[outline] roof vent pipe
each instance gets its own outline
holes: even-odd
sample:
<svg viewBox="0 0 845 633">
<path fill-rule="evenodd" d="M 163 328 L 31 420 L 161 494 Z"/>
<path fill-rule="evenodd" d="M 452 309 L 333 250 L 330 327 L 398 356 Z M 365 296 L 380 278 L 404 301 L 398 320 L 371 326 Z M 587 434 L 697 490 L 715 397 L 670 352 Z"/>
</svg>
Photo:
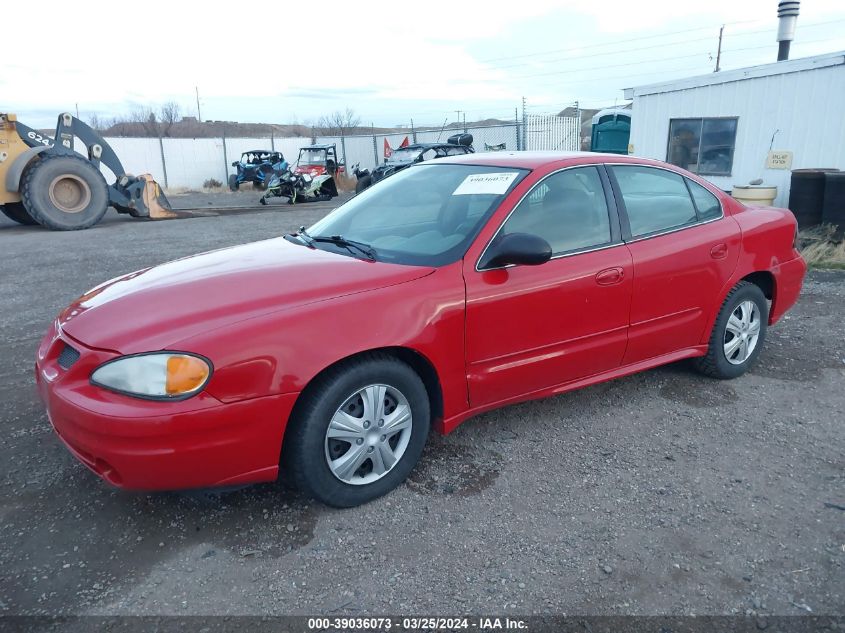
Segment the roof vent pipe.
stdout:
<svg viewBox="0 0 845 633">
<path fill-rule="evenodd" d="M 783 61 L 788 59 L 791 41 L 794 39 L 795 26 L 799 12 L 800 0 L 783 0 L 778 3 L 778 12 L 779 24 L 777 36 L 777 40 L 779 44 L 777 61 Z"/>
</svg>

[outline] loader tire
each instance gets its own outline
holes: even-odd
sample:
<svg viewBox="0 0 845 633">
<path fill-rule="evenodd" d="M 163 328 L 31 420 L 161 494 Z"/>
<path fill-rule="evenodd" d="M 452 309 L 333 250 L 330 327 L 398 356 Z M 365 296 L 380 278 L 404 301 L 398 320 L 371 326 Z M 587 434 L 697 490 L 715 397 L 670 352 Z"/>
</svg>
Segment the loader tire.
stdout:
<svg viewBox="0 0 845 633">
<path fill-rule="evenodd" d="M 22 225 L 38 225 L 38 222 L 30 216 L 21 202 L 14 203 L 7 203 L 0 208 L 5 215 L 10 219 Z"/>
<path fill-rule="evenodd" d="M 107 210 L 109 202 L 108 187 L 101 172 L 83 157 L 64 154 L 50 154 L 42 156 L 25 169 L 21 187 L 22 201 L 29 215 L 41 224 L 53 230 L 77 230 L 86 229 L 99 222 Z"/>
</svg>

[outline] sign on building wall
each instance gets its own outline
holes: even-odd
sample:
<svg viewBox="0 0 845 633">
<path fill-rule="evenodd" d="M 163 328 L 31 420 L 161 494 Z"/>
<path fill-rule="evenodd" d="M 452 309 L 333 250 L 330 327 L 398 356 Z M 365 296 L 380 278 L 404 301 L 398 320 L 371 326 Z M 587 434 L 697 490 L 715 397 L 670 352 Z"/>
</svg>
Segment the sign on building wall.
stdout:
<svg viewBox="0 0 845 633">
<path fill-rule="evenodd" d="M 768 152 L 766 163 L 766 168 L 771 169 L 782 169 L 787 170 L 791 169 L 792 164 L 793 154 L 791 151 L 776 150 L 772 150 Z"/>
</svg>

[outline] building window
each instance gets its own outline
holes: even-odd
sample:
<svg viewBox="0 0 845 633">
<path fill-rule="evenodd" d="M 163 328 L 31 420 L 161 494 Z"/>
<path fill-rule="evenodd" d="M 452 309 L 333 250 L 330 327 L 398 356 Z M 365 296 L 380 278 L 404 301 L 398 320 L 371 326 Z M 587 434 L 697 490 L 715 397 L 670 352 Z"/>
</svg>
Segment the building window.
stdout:
<svg viewBox="0 0 845 633">
<path fill-rule="evenodd" d="M 667 154 L 667 162 L 683 168 L 700 175 L 731 176 L 738 118 L 695 118 L 670 120 Z"/>
</svg>

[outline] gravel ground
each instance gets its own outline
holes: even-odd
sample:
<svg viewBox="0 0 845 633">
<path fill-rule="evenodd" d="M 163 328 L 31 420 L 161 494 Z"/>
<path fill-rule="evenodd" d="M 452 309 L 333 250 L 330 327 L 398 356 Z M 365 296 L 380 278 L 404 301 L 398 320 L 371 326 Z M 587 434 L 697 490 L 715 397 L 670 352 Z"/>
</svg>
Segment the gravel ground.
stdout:
<svg viewBox="0 0 845 633">
<path fill-rule="evenodd" d="M 279 485 L 263 485 L 223 494 L 133 494 L 111 489 L 74 460 L 52 434 L 33 389 L 32 366 L 38 340 L 52 318 L 68 301 L 102 280 L 155 263 L 204 250 L 276 235 L 320 218 L 330 205 L 277 206 L 268 209 L 162 222 L 139 222 L 115 216 L 85 232 L 53 233 L 0 221 L 0 240 L 6 254 L 0 289 L 3 330 L 0 341 L 0 418 L 4 437 L 0 454 L 0 614 L 366 614 L 370 613 L 629 614 L 844 614 L 845 592 L 845 425 L 845 274 L 815 272 L 809 277 L 799 305 L 772 330 L 757 368 L 740 379 L 724 382 L 703 378 L 681 363 L 543 401 L 513 406 L 473 418 L 448 437 L 433 436 L 418 468 L 398 491 L 361 508 L 340 511 L 313 504 Z"/>
</svg>

